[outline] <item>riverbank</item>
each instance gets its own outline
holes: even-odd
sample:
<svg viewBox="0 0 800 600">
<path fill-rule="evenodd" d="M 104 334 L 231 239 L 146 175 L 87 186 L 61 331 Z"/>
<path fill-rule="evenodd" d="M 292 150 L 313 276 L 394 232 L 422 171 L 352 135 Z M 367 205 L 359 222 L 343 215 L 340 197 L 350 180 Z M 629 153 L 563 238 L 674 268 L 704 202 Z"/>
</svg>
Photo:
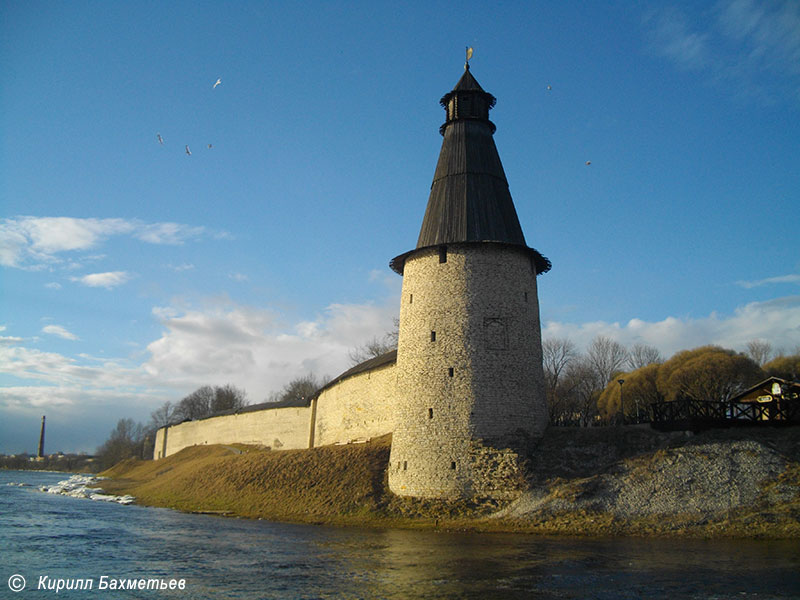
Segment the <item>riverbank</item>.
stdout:
<svg viewBox="0 0 800 600">
<path fill-rule="evenodd" d="M 579 429 L 551 428 L 533 450 L 528 463 L 528 489 L 510 502 L 439 502 L 397 497 L 389 492 L 386 477 L 391 435 L 364 443 L 279 452 L 241 445 L 192 447 L 159 461 L 127 460 L 102 474 L 112 478 L 101 486 L 106 493 L 134 495 L 138 504 L 248 518 L 322 524 L 602 536 L 611 535 L 800 538 L 800 428 L 715 430 L 696 435 L 658 433 L 647 427 Z"/>
</svg>

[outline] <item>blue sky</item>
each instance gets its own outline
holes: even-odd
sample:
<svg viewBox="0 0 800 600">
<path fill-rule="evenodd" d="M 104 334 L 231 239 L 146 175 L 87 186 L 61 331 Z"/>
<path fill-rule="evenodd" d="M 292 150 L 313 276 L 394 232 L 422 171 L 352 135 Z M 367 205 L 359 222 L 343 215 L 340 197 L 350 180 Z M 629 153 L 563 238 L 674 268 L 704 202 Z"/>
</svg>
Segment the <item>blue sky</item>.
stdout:
<svg viewBox="0 0 800 600">
<path fill-rule="evenodd" d="M 463 73 L 464 47 L 473 46 L 472 73 L 499 101 L 492 112 L 497 144 L 528 244 L 552 259 L 554 269 L 539 279 L 544 336 L 566 336 L 583 348 L 596 334 L 658 346 L 664 355 L 711 342 L 739 350 L 752 338 L 792 352 L 800 343 L 800 256 L 797 232 L 800 203 L 800 5 L 790 0 L 767 2 L 425 2 L 50 2 L 9 0 L 0 9 L 0 452 L 35 451 L 41 414 L 48 416 L 48 451 L 93 451 L 122 416 L 144 421 L 164 400 L 176 401 L 201 385 L 235 384 L 255 403 L 305 372 L 334 376 L 349 366 L 347 350 L 389 330 L 398 311 L 401 278 L 388 269 L 389 259 L 415 246 L 440 146 L 441 98 Z"/>
</svg>

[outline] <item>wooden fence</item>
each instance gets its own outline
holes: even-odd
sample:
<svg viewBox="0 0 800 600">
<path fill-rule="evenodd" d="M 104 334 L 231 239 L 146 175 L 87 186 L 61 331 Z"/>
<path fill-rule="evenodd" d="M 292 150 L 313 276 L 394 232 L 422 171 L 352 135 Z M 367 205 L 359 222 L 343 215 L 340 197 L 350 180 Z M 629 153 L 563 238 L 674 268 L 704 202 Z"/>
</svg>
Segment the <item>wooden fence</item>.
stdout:
<svg viewBox="0 0 800 600">
<path fill-rule="evenodd" d="M 800 424 L 800 401 L 792 400 L 741 403 L 737 402 L 706 402 L 685 398 L 670 402 L 652 403 L 650 421 L 654 428 L 663 430 L 676 429 L 689 429 L 696 430 L 714 427 L 724 427 L 748 425 L 781 425 Z"/>
</svg>

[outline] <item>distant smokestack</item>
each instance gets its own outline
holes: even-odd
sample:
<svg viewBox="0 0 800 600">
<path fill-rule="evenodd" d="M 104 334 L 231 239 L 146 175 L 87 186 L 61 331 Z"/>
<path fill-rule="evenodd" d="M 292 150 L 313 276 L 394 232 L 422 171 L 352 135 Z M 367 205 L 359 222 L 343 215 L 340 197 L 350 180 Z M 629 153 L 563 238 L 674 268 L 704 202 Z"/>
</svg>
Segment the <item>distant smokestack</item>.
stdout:
<svg viewBox="0 0 800 600">
<path fill-rule="evenodd" d="M 41 459 L 44 455 L 44 449 L 45 427 L 45 416 L 42 416 L 41 428 L 40 437 L 38 448 L 38 452 L 37 456 Z"/>
</svg>

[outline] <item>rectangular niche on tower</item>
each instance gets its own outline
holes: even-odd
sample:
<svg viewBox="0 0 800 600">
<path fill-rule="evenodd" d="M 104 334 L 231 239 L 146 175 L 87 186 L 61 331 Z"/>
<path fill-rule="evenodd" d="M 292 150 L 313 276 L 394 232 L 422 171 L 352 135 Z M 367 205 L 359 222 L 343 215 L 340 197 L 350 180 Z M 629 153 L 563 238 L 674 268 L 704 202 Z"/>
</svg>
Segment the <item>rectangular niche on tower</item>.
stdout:
<svg viewBox="0 0 800 600">
<path fill-rule="evenodd" d="M 488 317 L 484 319 L 484 332 L 487 348 L 490 350 L 508 350 L 508 338 L 507 325 L 505 319 L 496 317 Z"/>
<path fill-rule="evenodd" d="M 447 261 L 447 246 L 442 245 L 444 246 L 439 246 L 439 263 L 446 263 Z"/>
</svg>

